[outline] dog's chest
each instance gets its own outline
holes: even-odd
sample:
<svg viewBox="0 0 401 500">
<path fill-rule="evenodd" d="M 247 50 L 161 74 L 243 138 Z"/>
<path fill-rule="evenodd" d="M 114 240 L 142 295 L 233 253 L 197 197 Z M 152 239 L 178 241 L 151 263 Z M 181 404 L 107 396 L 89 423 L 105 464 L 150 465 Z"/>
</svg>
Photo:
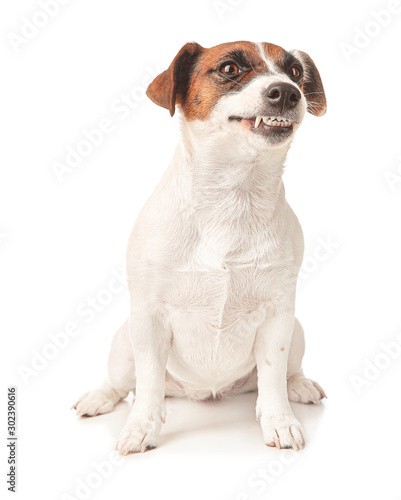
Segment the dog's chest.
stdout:
<svg viewBox="0 0 401 500">
<path fill-rule="evenodd" d="M 169 301 L 170 318 L 173 335 L 173 346 L 182 362 L 210 370 L 222 371 L 248 362 L 251 357 L 256 331 L 265 319 L 278 297 L 277 269 L 269 261 L 258 264 L 254 263 L 232 264 L 224 262 L 218 267 L 192 268 L 180 270 Z"/>
</svg>

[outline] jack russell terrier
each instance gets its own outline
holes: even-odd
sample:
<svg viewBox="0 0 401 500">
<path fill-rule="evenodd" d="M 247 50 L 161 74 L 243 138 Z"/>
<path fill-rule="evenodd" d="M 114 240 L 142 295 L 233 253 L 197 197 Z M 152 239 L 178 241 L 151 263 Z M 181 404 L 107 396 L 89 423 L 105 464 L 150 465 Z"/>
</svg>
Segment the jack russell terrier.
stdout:
<svg viewBox="0 0 401 500">
<path fill-rule="evenodd" d="M 300 403 L 318 403 L 326 396 L 321 386 L 303 375 L 304 336 L 302 328 L 294 314 L 297 277 L 303 255 L 303 235 L 298 219 L 286 201 L 282 177 L 285 159 L 294 135 L 307 111 L 318 117 L 326 112 L 325 94 L 319 73 L 311 58 L 304 52 L 290 51 L 269 43 L 253 43 L 241 41 L 205 48 L 196 43 L 188 43 L 178 53 L 167 70 L 157 76 L 147 89 L 148 98 L 174 115 L 176 105 L 181 113 L 182 135 L 171 163 L 158 186 L 140 213 L 129 240 L 127 254 L 127 274 L 130 293 L 130 317 L 114 336 L 109 357 L 107 379 L 99 389 L 84 394 L 73 407 L 79 416 L 93 416 L 108 412 L 131 391 L 135 391 L 135 400 L 116 447 L 120 454 L 146 451 L 157 446 L 162 423 L 165 419 L 165 396 L 210 399 L 257 390 L 256 418 L 260 420 L 265 445 L 299 450 L 304 447 L 302 428 L 292 411 L 288 400 Z"/>
</svg>

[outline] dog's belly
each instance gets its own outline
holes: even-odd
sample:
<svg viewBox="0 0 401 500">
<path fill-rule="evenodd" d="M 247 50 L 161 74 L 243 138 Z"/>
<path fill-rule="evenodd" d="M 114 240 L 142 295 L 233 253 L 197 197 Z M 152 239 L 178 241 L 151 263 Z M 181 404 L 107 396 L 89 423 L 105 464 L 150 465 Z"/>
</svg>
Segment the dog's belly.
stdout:
<svg viewBox="0 0 401 500">
<path fill-rule="evenodd" d="M 180 277 L 168 301 L 170 323 L 173 336 L 167 367 L 168 373 L 195 390 L 209 390 L 214 393 L 247 375 L 255 366 L 253 347 L 257 329 L 265 319 L 269 305 L 268 293 L 269 273 L 265 270 L 251 266 L 240 268 L 225 267 L 219 270 L 183 272 Z"/>
</svg>

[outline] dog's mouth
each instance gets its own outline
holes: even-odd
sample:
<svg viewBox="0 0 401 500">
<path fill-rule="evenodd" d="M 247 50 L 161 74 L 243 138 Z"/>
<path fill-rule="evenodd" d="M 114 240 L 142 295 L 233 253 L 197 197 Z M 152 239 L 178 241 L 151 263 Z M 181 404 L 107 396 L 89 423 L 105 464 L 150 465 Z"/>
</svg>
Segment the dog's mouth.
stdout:
<svg viewBox="0 0 401 500">
<path fill-rule="evenodd" d="M 280 137 L 282 139 L 289 137 L 293 130 L 293 125 L 295 122 L 291 119 L 280 116 L 258 116 L 252 117 L 245 117 L 233 116 L 229 117 L 229 121 L 237 121 L 244 125 L 252 132 L 262 136 L 275 138 L 276 140 Z"/>
</svg>

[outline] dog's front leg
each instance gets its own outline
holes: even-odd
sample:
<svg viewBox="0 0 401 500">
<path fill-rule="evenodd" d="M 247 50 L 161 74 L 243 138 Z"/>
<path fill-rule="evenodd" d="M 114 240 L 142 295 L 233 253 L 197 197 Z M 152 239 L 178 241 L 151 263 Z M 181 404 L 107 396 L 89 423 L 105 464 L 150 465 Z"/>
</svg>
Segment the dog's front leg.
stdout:
<svg viewBox="0 0 401 500">
<path fill-rule="evenodd" d="M 304 447 L 304 441 L 300 424 L 293 414 L 288 401 L 286 376 L 288 356 L 294 325 L 294 312 L 293 307 L 288 307 L 267 318 L 257 333 L 254 347 L 258 376 L 258 396 L 256 408 L 256 417 L 261 423 L 265 444 L 279 448 L 292 448 L 298 451 Z"/>
<path fill-rule="evenodd" d="M 143 452 L 157 446 L 162 423 L 165 419 L 165 379 L 167 358 L 171 340 L 171 335 L 162 322 L 161 318 L 157 314 L 147 311 L 131 311 L 130 324 L 130 337 L 135 361 L 136 383 L 135 400 L 116 447 L 121 455 L 137 452 Z"/>
</svg>

